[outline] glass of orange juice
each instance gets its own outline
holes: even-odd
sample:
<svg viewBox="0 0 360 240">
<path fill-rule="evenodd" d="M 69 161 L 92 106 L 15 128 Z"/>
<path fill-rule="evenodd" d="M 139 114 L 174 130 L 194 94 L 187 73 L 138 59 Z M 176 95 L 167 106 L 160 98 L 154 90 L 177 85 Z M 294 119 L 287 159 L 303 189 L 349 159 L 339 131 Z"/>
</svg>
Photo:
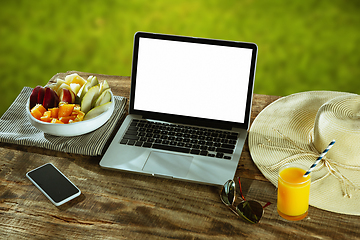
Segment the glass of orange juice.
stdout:
<svg viewBox="0 0 360 240">
<path fill-rule="evenodd" d="M 300 220 L 306 217 L 308 212 L 309 202 L 309 198 L 311 179 L 310 174 L 304 178 L 303 176 L 308 169 L 304 166 L 300 164 L 295 163 L 287 164 L 280 168 L 279 172 L 278 181 L 277 206 L 277 210 L 280 216 L 285 219 L 295 221 Z"/>
</svg>

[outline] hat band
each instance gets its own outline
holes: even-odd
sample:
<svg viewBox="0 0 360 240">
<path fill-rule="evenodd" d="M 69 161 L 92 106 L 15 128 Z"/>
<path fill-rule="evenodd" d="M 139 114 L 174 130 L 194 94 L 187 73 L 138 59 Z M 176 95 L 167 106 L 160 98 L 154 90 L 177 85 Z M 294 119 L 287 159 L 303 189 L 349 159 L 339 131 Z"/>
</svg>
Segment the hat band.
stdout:
<svg viewBox="0 0 360 240">
<path fill-rule="evenodd" d="M 319 164 L 313 169 L 316 171 L 326 166 L 327 170 L 328 170 L 327 174 L 316 180 L 311 182 L 311 184 L 318 182 L 324 179 L 330 175 L 332 175 L 339 180 L 342 188 L 343 196 L 346 197 L 351 198 L 351 192 L 354 190 L 359 190 L 359 188 L 350 180 L 339 171 L 336 166 L 351 170 L 360 171 L 360 167 L 342 164 L 332 161 L 328 157 L 324 156 Z M 275 131 L 284 139 L 291 143 L 295 148 L 286 147 L 280 146 L 274 146 L 262 143 L 258 143 L 260 147 L 265 147 L 280 150 L 294 150 L 300 152 L 290 156 L 283 159 L 277 163 L 269 166 L 263 166 L 268 169 L 274 170 L 285 164 L 304 156 L 309 156 L 317 158 L 321 155 L 316 149 L 313 142 L 313 128 L 309 134 L 309 140 L 311 151 L 305 149 L 301 147 L 287 136 L 286 136 L 276 129 L 272 129 Z M 269 142 L 275 143 L 268 138 L 264 138 Z"/>
</svg>

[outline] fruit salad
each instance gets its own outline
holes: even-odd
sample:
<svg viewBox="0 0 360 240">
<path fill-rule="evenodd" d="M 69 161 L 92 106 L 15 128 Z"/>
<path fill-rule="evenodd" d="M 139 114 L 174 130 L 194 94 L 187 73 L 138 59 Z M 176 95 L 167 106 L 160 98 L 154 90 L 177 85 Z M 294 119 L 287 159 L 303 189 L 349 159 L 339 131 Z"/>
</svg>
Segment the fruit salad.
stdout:
<svg viewBox="0 0 360 240">
<path fill-rule="evenodd" d="M 44 87 L 40 86 L 36 86 L 33 90 L 30 96 L 30 112 L 33 117 L 44 122 L 65 124 L 87 120 L 96 117 L 109 109 L 111 105 L 111 90 L 106 80 L 100 83 L 99 82 L 96 76 L 91 76 L 86 80 L 76 73 L 65 76 L 64 80 L 58 78 L 55 83 L 48 84 Z"/>
</svg>

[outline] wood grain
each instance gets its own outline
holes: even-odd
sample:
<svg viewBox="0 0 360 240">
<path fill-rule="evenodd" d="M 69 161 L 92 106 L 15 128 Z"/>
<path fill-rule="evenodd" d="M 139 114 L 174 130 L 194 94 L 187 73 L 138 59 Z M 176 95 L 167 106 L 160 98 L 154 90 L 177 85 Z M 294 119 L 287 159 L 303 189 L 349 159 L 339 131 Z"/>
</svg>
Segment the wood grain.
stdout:
<svg viewBox="0 0 360 240">
<path fill-rule="evenodd" d="M 276 212 L 276 188 L 263 177 L 252 161 L 246 144 L 235 176 L 241 176 L 244 198 L 256 200 L 263 204 L 269 201 L 273 203 L 265 209 L 264 215 L 259 224 L 251 225 L 236 217 L 219 199 L 220 188 L 216 187 L 158 178 L 142 175 L 101 169 L 99 163 L 101 156 L 93 157 L 57 152 L 31 147 L 0 143 L 0 239 L 291 239 L 360 239 L 360 217 L 333 213 L 310 207 L 308 218 L 298 222 L 285 221 Z M 83 195 L 60 207 L 55 207 L 25 177 L 26 172 L 48 162 L 52 163 L 81 189 Z M 99 79 L 107 79 L 115 95 L 129 97 L 130 83 L 129 77 L 98 75 Z M 255 94 L 253 103 L 252 120 L 267 105 L 280 97 Z M 79 73 L 86 77 L 89 73 Z M 63 73 L 56 76 L 64 76 Z"/>
</svg>

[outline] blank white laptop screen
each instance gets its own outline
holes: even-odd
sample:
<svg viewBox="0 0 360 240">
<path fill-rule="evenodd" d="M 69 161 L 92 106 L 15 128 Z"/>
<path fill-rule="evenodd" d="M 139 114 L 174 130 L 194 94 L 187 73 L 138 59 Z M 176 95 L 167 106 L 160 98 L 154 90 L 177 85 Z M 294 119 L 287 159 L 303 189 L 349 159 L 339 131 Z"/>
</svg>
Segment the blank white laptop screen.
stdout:
<svg viewBox="0 0 360 240">
<path fill-rule="evenodd" d="M 240 123 L 244 123 L 248 87 L 251 63 L 252 49 L 213 45 L 144 38 L 140 38 L 139 47 L 134 106 L 134 110 L 140 110 L 218 120 Z"/>
</svg>

